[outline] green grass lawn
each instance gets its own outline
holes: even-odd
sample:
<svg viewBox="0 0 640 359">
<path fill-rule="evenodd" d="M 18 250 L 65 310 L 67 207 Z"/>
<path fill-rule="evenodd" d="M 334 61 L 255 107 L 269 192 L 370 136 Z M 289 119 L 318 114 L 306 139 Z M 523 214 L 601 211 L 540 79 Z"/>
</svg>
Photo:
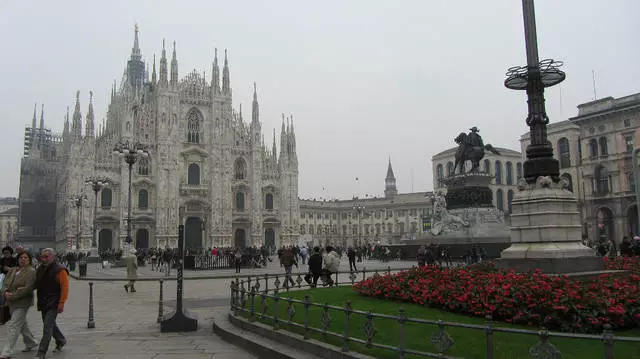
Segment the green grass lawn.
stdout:
<svg viewBox="0 0 640 359">
<path fill-rule="evenodd" d="M 413 304 L 400 303 L 359 296 L 349 287 L 323 288 L 282 293 L 278 306 L 279 328 L 301 334 L 304 330 L 287 324 L 287 298 L 303 300 L 305 295 L 309 295 L 312 302 L 344 307 L 347 300 L 351 300 L 351 305 L 354 310 L 369 311 L 380 314 L 397 315 L 399 308 L 403 308 L 407 317 L 482 325 L 486 324 L 484 319 L 457 314 Z M 454 344 L 445 354 L 455 357 L 468 358 L 485 358 L 486 346 L 486 339 L 484 331 L 463 328 L 447 327 L 447 331 L 454 340 Z M 521 359 L 530 358 L 529 349 L 537 343 L 539 337 L 512 333 L 494 333 L 493 337 L 495 358 L 508 359 Z M 599 359 L 604 357 L 604 346 L 600 341 L 557 338 L 552 338 L 551 342 L 561 351 L 563 359 Z M 432 334 L 438 331 L 438 326 L 416 323 L 405 323 L 405 348 L 436 353 L 436 348 L 428 341 Z M 399 341 L 398 322 L 392 319 L 374 318 L 373 322 L 377 330 L 373 342 L 397 347 Z M 616 343 L 614 347 L 615 358 L 631 359 L 640 357 L 640 343 Z M 368 348 L 363 344 L 351 342 L 349 346 L 351 350 L 380 358 L 397 358 L 398 354 L 390 350 L 375 348 Z M 361 315 L 352 314 L 350 319 L 349 336 L 366 340 L 364 329 L 366 318 Z M 329 331 L 344 334 L 345 315 L 341 312 L 330 311 L 332 319 Z M 309 326 L 321 328 L 321 307 L 309 307 Z M 324 337 L 319 333 L 311 333 L 311 337 L 339 347 L 343 347 L 343 339 L 331 336 Z M 295 311 L 294 322 L 304 323 L 305 315 L 303 304 L 294 304 Z M 618 336 L 640 337 L 640 329 L 613 333 Z M 495 326 L 536 330 L 535 328 L 512 325 L 505 323 L 494 323 Z M 267 316 L 273 315 L 273 300 L 268 300 Z M 255 296 L 255 312 L 260 313 L 260 296 Z M 269 319 L 257 319 L 261 322 L 272 325 L 273 321 Z M 405 358 L 418 358 L 418 356 L 406 355 Z M 246 309 L 250 306 L 248 299 Z"/>
</svg>

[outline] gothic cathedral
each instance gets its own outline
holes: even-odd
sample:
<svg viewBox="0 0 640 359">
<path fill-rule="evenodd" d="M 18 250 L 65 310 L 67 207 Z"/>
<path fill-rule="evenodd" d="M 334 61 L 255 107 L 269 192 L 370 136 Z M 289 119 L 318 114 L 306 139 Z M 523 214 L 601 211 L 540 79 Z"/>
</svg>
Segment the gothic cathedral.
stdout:
<svg viewBox="0 0 640 359">
<path fill-rule="evenodd" d="M 225 50 L 221 77 L 216 49 L 210 84 L 195 70 L 179 80 L 175 41 L 170 64 L 167 59 L 164 41 L 157 73 L 154 56 L 151 77 L 140 52 L 137 25 L 132 52 L 119 87 L 113 86 L 105 122 L 96 129 L 91 95 L 84 123 L 78 94 L 70 122 L 69 113 L 64 124 L 61 165 L 58 172 L 55 239 L 57 248 L 69 248 L 78 235 L 81 249 L 97 248 L 102 249 L 121 247 L 126 237 L 129 181 L 129 166 L 112 151 L 118 143 L 139 143 L 147 147 L 150 155 L 137 161 L 132 167 L 132 244 L 139 248 L 177 246 L 177 229 L 179 224 L 185 224 L 185 249 L 218 247 L 277 246 L 296 243 L 299 235 L 298 166 L 293 118 L 282 119 L 279 155 L 276 149 L 274 129 L 272 149 L 266 147 L 259 117 L 259 107 L 255 85 L 250 123 L 244 121 L 241 107 L 236 111 L 233 106 L 229 67 Z M 98 193 L 94 228 L 94 193 L 85 181 L 91 176 L 106 177 L 111 181 Z M 81 193 L 87 194 L 83 212 L 67 199 Z M 97 242 L 92 241 L 95 232 Z"/>
</svg>

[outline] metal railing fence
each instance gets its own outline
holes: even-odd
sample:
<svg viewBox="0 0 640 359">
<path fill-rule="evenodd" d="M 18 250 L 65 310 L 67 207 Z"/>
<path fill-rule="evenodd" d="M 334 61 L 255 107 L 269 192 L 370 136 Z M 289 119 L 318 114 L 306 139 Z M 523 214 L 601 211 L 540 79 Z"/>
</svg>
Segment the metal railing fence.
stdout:
<svg viewBox="0 0 640 359">
<path fill-rule="evenodd" d="M 302 331 L 302 339 L 306 340 L 310 338 L 312 333 L 318 333 L 324 338 L 335 338 L 342 343 L 341 350 L 345 352 L 352 351 L 350 343 L 359 343 L 368 348 L 377 348 L 397 353 L 397 358 L 404 358 L 407 354 L 424 357 L 451 359 L 456 357 L 446 354 L 455 343 L 454 338 L 447 332 L 447 328 L 462 328 L 470 330 L 483 331 L 485 339 L 485 359 L 496 359 L 494 340 L 495 333 L 509 333 L 537 337 L 539 341 L 528 350 L 530 357 L 536 359 L 559 359 L 563 356 L 558 348 L 550 342 L 550 338 L 564 338 L 602 342 L 604 359 L 614 359 L 614 343 L 634 343 L 638 345 L 638 355 L 640 355 L 640 338 L 632 337 L 614 336 L 610 324 L 605 324 L 601 335 L 554 332 L 549 331 L 544 328 L 540 330 L 530 330 L 495 326 L 491 316 L 486 316 L 484 325 L 470 324 L 408 317 L 402 307 L 398 309 L 397 315 L 382 314 L 354 309 L 348 299 L 344 307 L 312 302 L 308 294 L 303 300 L 280 296 L 282 291 L 297 288 L 310 287 L 303 284 L 301 273 L 291 275 L 297 277 L 294 285 L 285 285 L 279 280 L 284 276 L 267 274 L 260 276 L 248 276 L 246 280 L 235 279 L 231 284 L 230 308 L 235 316 L 245 315 L 251 322 L 260 319 L 271 324 L 274 330 L 279 330 L 284 325 Z M 429 341 L 436 351 L 423 351 L 407 347 L 405 331 L 407 324 L 437 326 L 438 330 L 430 334 Z M 397 322 L 397 345 L 390 345 L 376 341 L 376 321 L 383 320 Z M 335 273 L 335 283 L 339 283 L 339 274 L 348 275 L 347 280 L 340 283 L 353 285 L 358 278 L 365 279 L 374 275 L 379 275 L 378 271 L 363 271 Z M 333 318 L 338 315 L 343 316 L 344 328 L 339 332 L 331 330 Z M 320 326 L 311 325 L 310 308 L 320 308 L 319 322 Z M 293 321 L 300 307 L 304 310 L 301 321 Z M 362 330 L 363 338 L 354 337 L 353 332 L 358 329 Z M 388 275 L 399 270 L 388 268 L 383 274 Z M 352 324 L 361 321 L 365 320 L 359 329 Z M 361 317 L 356 322 L 355 317 Z"/>
</svg>

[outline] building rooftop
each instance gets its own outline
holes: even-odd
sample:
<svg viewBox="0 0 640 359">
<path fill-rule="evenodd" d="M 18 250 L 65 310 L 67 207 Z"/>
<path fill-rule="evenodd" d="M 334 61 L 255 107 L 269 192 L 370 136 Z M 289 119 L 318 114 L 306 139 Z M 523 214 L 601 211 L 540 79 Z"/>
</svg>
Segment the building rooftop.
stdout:
<svg viewBox="0 0 640 359">
<path fill-rule="evenodd" d="M 616 111 L 624 108 L 640 106 L 640 93 L 625 96 L 617 99 L 612 97 L 607 97 L 578 105 L 578 115 L 569 119 L 571 121 L 575 121 L 584 119 L 599 115 L 603 115 L 609 112 Z"/>
<path fill-rule="evenodd" d="M 347 200 L 333 200 L 329 201 L 325 200 L 303 199 L 300 200 L 300 207 L 312 207 L 316 209 L 347 209 L 352 207 L 355 205 L 361 205 L 375 207 L 388 207 L 392 205 L 396 205 L 407 204 L 407 205 L 425 203 L 429 201 L 428 197 L 432 196 L 432 192 L 416 192 L 412 193 L 408 193 L 398 194 L 391 198 L 379 197 L 356 198 Z"/>
<path fill-rule="evenodd" d="M 453 147 L 436 154 L 432 156 L 432 160 L 436 160 L 440 158 L 452 156 L 457 151 L 458 147 Z M 522 156 L 521 152 L 505 148 L 495 147 L 501 154 L 501 156 L 507 156 L 520 157 Z M 491 152 L 485 151 L 486 156 L 495 156 Z"/>
</svg>

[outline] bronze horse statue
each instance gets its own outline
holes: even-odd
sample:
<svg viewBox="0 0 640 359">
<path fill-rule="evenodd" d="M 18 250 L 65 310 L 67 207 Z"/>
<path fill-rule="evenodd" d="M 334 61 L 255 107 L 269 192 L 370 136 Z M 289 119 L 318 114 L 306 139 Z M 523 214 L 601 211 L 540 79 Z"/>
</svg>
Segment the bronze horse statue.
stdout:
<svg viewBox="0 0 640 359">
<path fill-rule="evenodd" d="M 469 143 L 467 134 L 462 131 L 454 140 L 459 146 L 455 155 L 455 162 L 453 172 L 455 175 L 456 168 L 460 168 L 460 174 L 465 174 L 465 163 L 467 160 L 471 162 L 472 167 L 469 172 L 478 172 L 480 167 L 480 161 L 485 157 L 485 150 L 497 155 L 501 153 L 490 144 L 483 145 L 481 138 L 476 134 L 478 143 L 472 144 Z"/>
</svg>

